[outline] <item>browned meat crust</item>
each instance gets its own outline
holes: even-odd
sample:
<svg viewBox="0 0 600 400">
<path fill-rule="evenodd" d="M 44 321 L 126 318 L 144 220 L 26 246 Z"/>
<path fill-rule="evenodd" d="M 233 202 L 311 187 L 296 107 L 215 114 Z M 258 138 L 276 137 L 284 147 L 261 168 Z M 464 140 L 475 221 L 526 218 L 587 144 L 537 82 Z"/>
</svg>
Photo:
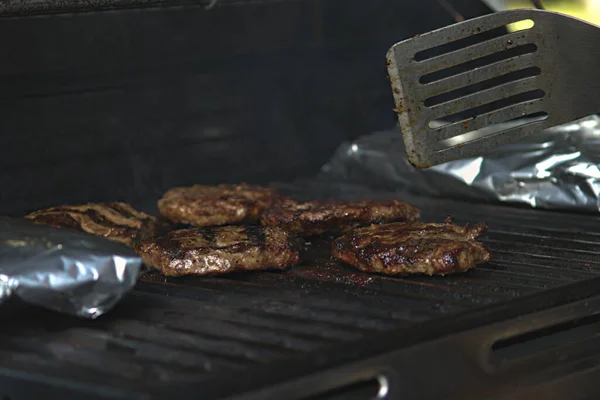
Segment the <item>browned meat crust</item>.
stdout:
<svg viewBox="0 0 600 400">
<path fill-rule="evenodd" d="M 134 209 L 130 205 L 120 202 L 110 202 L 106 203 L 92 203 L 81 205 L 70 205 L 60 206 L 33 212 L 24 217 L 36 223 L 77 230 L 104 237 L 110 240 L 122 243 L 130 247 L 134 245 L 137 240 L 141 240 L 158 234 L 167 228 L 154 217 Z"/>
<path fill-rule="evenodd" d="M 448 219 L 445 224 L 412 222 L 375 225 L 357 229 L 333 241 L 332 252 L 334 257 L 367 272 L 374 272 L 392 275 L 399 274 L 411 274 L 442 275 L 464 271 L 491 260 L 491 254 L 487 248 L 476 240 L 488 227 L 482 223 L 471 226 L 460 227 L 452 224 L 452 220 Z"/>
<path fill-rule="evenodd" d="M 167 191 L 158 203 L 158 209 L 163 216 L 175 223 L 182 223 L 197 226 L 215 226 L 232 224 L 253 223 L 258 222 L 260 213 L 274 202 L 278 197 L 276 190 L 255 185 L 242 184 L 238 185 L 221 184 L 223 185 L 211 186 L 196 185 L 189 187 L 176 187 Z"/>
<path fill-rule="evenodd" d="M 172 231 L 163 236 L 140 243 L 136 248 L 146 265 L 156 268 L 166 275 L 170 276 L 218 274 L 241 270 L 247 271 L 251 270 L 280 269 L 296 264 L 299 260 L 299 252 L 300 244 L 298 240 L 290 236 L 286 231 L 273 227 L 249 226 L 226 226 L 220 227 L 189 228 Z"/>
<path fill-rule="evenodd" d="M 416 207 L 397 200 L 378 200 L 348 201 L 332 200 L 297 203 L 290 200 L 286 200 L 278 203 L 261 215 L 261 223 L 266 226 L 278 226 L 303 237 L 315 235 L 330 231 L 339 232 L 344 232 L 356 227 L 377 223 L 400 221 L 414 221 L 419 219 L 421 213 Z"/>
</svg>

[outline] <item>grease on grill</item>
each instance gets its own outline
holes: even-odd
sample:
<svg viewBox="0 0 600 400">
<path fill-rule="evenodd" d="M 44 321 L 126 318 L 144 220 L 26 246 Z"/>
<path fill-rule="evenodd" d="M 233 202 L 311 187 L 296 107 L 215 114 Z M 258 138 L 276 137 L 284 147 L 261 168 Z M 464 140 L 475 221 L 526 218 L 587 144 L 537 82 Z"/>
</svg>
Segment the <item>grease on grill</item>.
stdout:
<svg viewBox="0 0 600 400">
<path fill-rule="evenodd" d="M 294 273 L 303 278 L 317 281 L 338 283 L 353 286 L 363 287 L 375 281 L 373 277 L 365 274 L 357 273 L 339 267 L 338 262 L 330 262 L 320 266 L 317 268 L 295 268 Z"/>
</svg>

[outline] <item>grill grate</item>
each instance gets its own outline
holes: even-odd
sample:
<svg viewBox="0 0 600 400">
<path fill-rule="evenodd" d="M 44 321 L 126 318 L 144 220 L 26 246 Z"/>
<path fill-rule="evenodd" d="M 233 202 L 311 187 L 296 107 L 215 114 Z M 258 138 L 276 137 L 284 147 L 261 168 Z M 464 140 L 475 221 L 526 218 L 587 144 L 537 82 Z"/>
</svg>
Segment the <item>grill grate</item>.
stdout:
<svg viewBox="0 0 600 400">
<path fill-rule="evenodd" d="M 463 275 L 444 277 L 388 277 L 365 274 L 332 260 L 329 255 L 329 243 L 322 238 L 311 243 L 304 264 L 283 272 L 240 273 L 226 277 L 170 279 L 151 273 L 143 277 L 135 290 L 111 313 L 95 321 L 83 321 L 15 304 L 0 307 L 0 319 L 11 322 L 3 326 L 0 339 L 0 395 L 14 396 L 42 388 L 49 393 L 43 382 L 71 394 L 152 398 L 161 391 L 202 382 L 207 392 L 187 392 L 188 397 L 210 398 L 252 388 L 260 382 L 237 378 L 252 371 L 267 371 L 275 365 L 289 363 L 291 376 L 295 359 L 320 353 L 330 363 L 335 363 L 336 355 L 327 352 L 348 342 L 349 350 L 372 337 L 392 332 L 407 332 L 424 323 L 480 311 L 493 304 L 508 304 L 512 300 L 598 277 L 600 272 L 600 218 L 487 205 L 477 205 L 430 199 L 409 199 L 424 211 L 423 220 L 440 221 L 447 215 L 453 215 L 458 223 L 486 221 L 491 229 L 482 239 L 492 250 L 495 261 Z M 294 193 L 324 197 L 398 197 L 390 193 L 376 193 L 353 187 L 333 187 L 314 184 Z M 227 388 L 213 384 L 235 374 L 236 383 Z"/>
</svg>

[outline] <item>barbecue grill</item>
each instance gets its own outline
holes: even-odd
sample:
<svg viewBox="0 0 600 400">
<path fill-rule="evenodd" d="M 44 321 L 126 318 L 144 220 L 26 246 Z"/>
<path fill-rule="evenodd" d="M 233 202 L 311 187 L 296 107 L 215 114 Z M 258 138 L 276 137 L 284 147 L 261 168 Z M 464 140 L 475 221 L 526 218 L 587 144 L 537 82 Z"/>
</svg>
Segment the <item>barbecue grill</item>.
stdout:
<svg viewBox="0 0 600 400">
<path fill-rule="evenodd" d="M 342 182 L 303 179 L 274 185 L 295 198 L 402 198 L 423 210 L 423 220 L 440 222 L 449 214 L 459 223 L 486 221 L 491 229 L 482 239 L 494 253 L 494 261 L 462 275 L 446 277 L 387 277 L 362 273 L 332 260 L 326 238 L 312 241 L 301 265 L 282 272 L 240 273 L 221 277 L 168 279 L 156 273 L 144 274 L 136 288 L 113 311 L 91 322 L 11 302 L 0 305 L 0 399 L 67 397 L 91 399 L 123 398 L 340 399 L 594 399 L 599 397 L 600 257 L 600 217 L 405 195 Z M 153 213 L 156 199 L 166 188 L 182 184 L 251 181 L 263 183 L 314 175 L 340 142 L 395 123 L 383 57 L 392 41 L 453 22 L 443 11 L 422 15 L 417 5 L 399 5 L 397 1 L 274 1 L 164 2 L 158 1 L 64 2 L 25 1 L 0 3 L 0 37 L 11 38 L 0 45 L 0 162 L 2 166 L 0 206 L 4 214 L 16 216 L 37 208 L 85 201 L 122 200 Z M 460 9 L 465 18 L 482 11 L 473 6 Z M 398 16 L 404 15 L 407 26 L 398 27 Z M 423 9 L 438 3 L 421 1 Z"/>
</svg>

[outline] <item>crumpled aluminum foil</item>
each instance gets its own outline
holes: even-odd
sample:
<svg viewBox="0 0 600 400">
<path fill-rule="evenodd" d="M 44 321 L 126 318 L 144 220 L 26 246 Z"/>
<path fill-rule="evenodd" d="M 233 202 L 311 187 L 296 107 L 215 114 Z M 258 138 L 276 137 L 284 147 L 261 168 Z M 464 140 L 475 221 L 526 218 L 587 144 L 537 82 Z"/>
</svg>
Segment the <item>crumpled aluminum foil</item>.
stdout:
<svg viewBox="0 0 600 400">
<path fill-rule="evenodd" d="M 578 121 L 539 132 L 522 141 L 502 147 L 484 156 L 453 161 L 426 169 L 417 169 L 408 162 L 400 132 L 396 129 L 388 131 L 377 132 L 341 146 L 330 161 L 322 169 L 320 178 L 365 184 L 426 195 L 478 200 L 525 204 L 535 208 L 566 209 L 575 211 L 600 212 L 600 118 L 594 115 Z"/>
<path fill-rule="evenodd" d="M 38 225 L 23 219 L 0 217 L 0 303 L 12 296 L 16 296 L 25 302 L 63 313 L 89 318 L 95 318 L 107 312 L 135 285 L 142 263 L 140 258 L 131 250 L 120 244 L 111 242 L 103 238 L 80 232 Z"/>
</svg>

